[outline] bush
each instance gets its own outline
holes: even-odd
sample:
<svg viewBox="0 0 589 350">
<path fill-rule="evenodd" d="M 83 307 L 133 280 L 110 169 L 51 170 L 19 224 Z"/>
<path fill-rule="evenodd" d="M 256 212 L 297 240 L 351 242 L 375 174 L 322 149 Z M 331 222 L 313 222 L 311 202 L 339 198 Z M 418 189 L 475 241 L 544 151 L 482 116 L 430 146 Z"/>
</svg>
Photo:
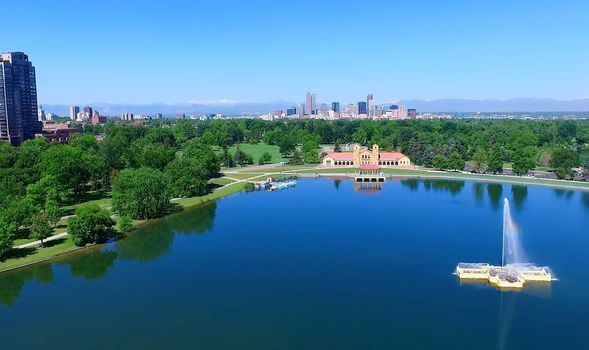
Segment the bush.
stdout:
<svg viewBox="0 0 589 350">
<path fill-rule="evenodd" d="M 114 221 L 110 217 L 109 212 L 94 204 L 82 206 L 76 210 L 76 215 L 68 220 L 68 231 L 73 241 L 76 246 L 83 246 L 89 243 L 100 243 L 104 242 L 113 236 L 112 226 L 114 225 Z"/>
<path fill-rule="evenodd" d="M 124 233 L 132 231 L 134 228 L 133 219 L 128 216 L 121 216 L 118 221 L 117 224 L 117 228 L 118 228 L 120 232 L 124 232 Z"/>
</svg>

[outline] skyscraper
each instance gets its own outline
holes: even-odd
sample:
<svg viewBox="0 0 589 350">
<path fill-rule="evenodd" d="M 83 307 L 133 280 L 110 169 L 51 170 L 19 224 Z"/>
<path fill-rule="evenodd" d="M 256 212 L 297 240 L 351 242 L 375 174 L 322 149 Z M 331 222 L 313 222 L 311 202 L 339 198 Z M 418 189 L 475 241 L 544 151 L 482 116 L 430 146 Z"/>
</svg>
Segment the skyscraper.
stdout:
<svg viewBox="0 0 589 350">
<path fill-rule="evenodd" d="M 340 103 L 338 102 L 332 102 L 332 106 L 331 108 L 335 113 L 339 113 L 340 111 Z"/>
<path fill-rule="evenodd" d="M 80 110 L 79 106 L 70 106 L 69 111 L 69 116 L 70 120 L 76 120 L 77 116 L 80 111 Z"/>
<path fill-rule="evenodd" d="M 373 94 L 368 94 L 367 97 L 366 105 L 367 109 L 367 114 L 370 116 L 374 116 L 373 110 L 375 106 Z"/>
<path fill-rule="evenodd" d="M 307 92 L 306 97 L 305 112 L 304 110 L 305 115 L 310 115 L 314 114 L 314 112 L 316 101 L 316 95 L 309 92 Z"/>
<path fill-rule="evenodd" d="M 367 102 L 361 101 L 359 102 L 358 103 L 358 114 L 367 114 Z"/>
<path fill-rule="evenodd" d="M 0 53 L 0 141 L 8 142 L 14 145 L 18 145 L 26 140 L 34 138 L 36 134 L 41 132 L 41 124 L 38 119 L 36 81 L 35 68 L 29 60 L 27 55 L 22 52 L 13 52 L 11 53 Z"/>
</svg>

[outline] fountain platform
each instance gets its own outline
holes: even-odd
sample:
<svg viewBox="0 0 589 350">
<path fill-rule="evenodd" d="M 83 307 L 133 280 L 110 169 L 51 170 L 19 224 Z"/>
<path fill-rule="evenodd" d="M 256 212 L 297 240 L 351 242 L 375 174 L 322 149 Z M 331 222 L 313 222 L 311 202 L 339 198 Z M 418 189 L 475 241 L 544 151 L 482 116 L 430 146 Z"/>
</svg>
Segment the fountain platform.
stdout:
<svg viewBox="0 0 589 350">
<path fill-rule="evenodd" d="M 513 264 L 502 266 L 495 266 L 485 263 L 459 263 L 456 268 L 455 273 L 460 280 L 465 280 L 484 281 L 501 289 L 519 289 L 524 288 L 525 284 L 529 282 L 551 282 L 553 279 L 551 271 L 548 267 L 539 267 L 532 264 Z"/>
</svg>

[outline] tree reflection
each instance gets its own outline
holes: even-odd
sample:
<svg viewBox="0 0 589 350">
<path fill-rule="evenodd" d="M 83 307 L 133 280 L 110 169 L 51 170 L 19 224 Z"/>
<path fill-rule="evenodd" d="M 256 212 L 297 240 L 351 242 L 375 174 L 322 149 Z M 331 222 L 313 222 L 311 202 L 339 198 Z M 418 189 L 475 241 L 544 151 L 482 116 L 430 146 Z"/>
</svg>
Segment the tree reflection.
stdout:
<svg viewBox="0 0 589 350">
<path fill-rule="evenodd" d="M 484 197 L 484 190 L 485 184 L 481 182 L 474 182 L 473 185 L 473 192 L 475 197 L 475 201 L 478 203 L 480 203 L 483 201 Z"/>
<path fill-rule="evenodd" d="M 410 189 L 410 191 L 414 192 L 414 191 L 418 190 L 419 186 L 419 181 L 418 179 L 410 178 L 409 179 L 405 179 L 401 180 L 401 184 L 406 187 Z"/>
<path fill-rule="evenodd" d="M 465 185 L 465 181 L 451 180 L 436 180 L 432 182 L 432 189 L 438 191 L 447 191 L 451 193 L 453 195 L 457 195 L 461 192 Z"/>
<path fill-rule="evenodd" d="M 35 266 L 18 270 L 16 271 L 4 273 L 0 278 L 0 305 L 13 306 L 20 295 L 23 287 L 28 281 L 32 280 L 46 284 L 53 282 L 53 271 L 50 265 L 43 265 L 41 266 Z"/>
<path fill-rule="evenodd" d="M 82 277 L 88 280 L 96 280 L 106 275 L 108 271 L 113 265 L 118 256 L 118 253 L 114 251 L 108 251 L 94 250 L 90 252 L 84 252 L 81 254 L 68 259 L 67 263 L 70 269 L 70 273 L 74 276 Z"/>
<path fill-rule="evenodd" d="M 174 215 L 164 219 L 156 224 L 149 226 L 130 234 L 126 238 L 116 242 L 117 250 L 121 258 L 131 260 L 137 260 L 145 262 L 157 259 L 167 254 L 171 248 L 175 233 L 187 234 L 194 233 L 202 234 L 213 228 L 217 205 L 215 201 L 204 205 L 196 209 Z"/>
<path fill-rule="evenodd" d="M 581 195 L 582 202 L 585 208 L 589 210 L 589 192 L 584 191 Z"/>
<path fill-rule="evenodd" d="M 522 208 L 523 204 L 526 200 L 528 195 L 528 188 L 527 186 L 517 185 L 512 185 L 511 188 L 514 206 L 515 206 L 517 210 Z"/>
<path fill-rule="evenodd" d="M 563 198 L 569 200 L 571 199 L 575 192 L 574 191 L 560 188 L 555 188 L 554 191 L 557 196 L 561 198 Z"/>
<path fill-rule="evenodd" d="M 500 206 L 503 189 L 503 185 L 498 183 L 488 183 L 487 186 L 487 190 L 489 197 L 490 202 L 493 209 L 498 209 Z"/>
</svg>

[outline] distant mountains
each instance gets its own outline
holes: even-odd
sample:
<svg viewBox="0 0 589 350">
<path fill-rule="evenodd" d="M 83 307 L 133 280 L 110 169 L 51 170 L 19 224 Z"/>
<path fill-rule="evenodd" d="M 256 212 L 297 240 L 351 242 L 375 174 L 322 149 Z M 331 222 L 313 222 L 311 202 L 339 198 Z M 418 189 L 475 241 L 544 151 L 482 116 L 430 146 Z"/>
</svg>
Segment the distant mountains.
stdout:
<svg viewBox="0 0 589 350">
<path fill-rule="evenodd" d="M 493 112 L 503 113 L 508 112 L 585 112 L 589 111 L 589 98 L 570 100 L 559 100 L 543 98 L 514 98 L 516 99 L 502 100 L 491 99 L 483 100 L 453 99 L 423 100 L 406 100 L 395 102 L 395 104 L 402 104 L 410 108 L 415 108 L 419 112 L 482 112 L 486 113 Z M 116 116 L 127 113 L 150 115 L 161 113 L 165 116 L 172 116 L 179 113 L 191 115 L 215 114 L 219 113 L 227 115 L 241 115 L 267 113 L 292 107 L 300 104 L 286 101 L 278 101 L 266 103 L 247 103 L 197 104 L 190 103 L 180 104 L 162 104 L 158 103 L 141 105 L 96 103 L 88 104 L 105 116 Z M 45 111 L 67 116 L 70 106 L 63 105 L 43 105 Z"/>
</svg>

